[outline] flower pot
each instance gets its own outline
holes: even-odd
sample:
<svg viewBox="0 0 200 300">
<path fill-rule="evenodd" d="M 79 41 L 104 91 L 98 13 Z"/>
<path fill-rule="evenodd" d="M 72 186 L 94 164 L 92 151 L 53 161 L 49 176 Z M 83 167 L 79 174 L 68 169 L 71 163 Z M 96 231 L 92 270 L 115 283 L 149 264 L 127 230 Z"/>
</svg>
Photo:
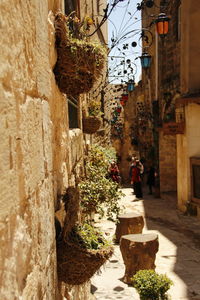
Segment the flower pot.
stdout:
<svg viewBox="0 0 200 300">
<path fill-rule="evenodd" d="M 97 250 L 83 249 L 78 244 L 67 242 L 61 241 L 57 246 L 57 259 L 58 277 L 59 281 L 62 281 L 68 284 L 75 285 L 79 285 L 84 283 L 88 281 L 103 264 L 111 257 L 113 253 L 113 247 L 108 247 Z"/>
<path fill-rule="evenodd" d="M 83 132 L 87 134 L 93 134 L 97 132 L 101 125 L 101 119 L 97 117 L 91 116 L 83 118 Z"/>
</svg>

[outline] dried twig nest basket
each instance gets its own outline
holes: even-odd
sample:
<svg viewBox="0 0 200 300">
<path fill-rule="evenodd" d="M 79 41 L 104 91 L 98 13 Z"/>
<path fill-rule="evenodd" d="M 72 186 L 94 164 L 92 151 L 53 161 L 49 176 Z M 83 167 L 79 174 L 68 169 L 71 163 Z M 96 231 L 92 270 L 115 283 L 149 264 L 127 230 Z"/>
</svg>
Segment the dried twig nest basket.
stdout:
<svg viewBox="0 0 200 300">
<path fill-rule="evenodd" d="M 100 75 L 103 68 L 106 54 L 105 50 L 100 44 L 89 42 L 85 39 L 79 39 L 73 38 L 71 33 L 67 22 L 68 20 L 66 16 L 59 12 L 55 17 L 56 44 L 57 52 L 57 61 L 54 70 L 55 77 L 58 85 L 61 92 L 65 93 L 69 95 L 76 95 L 87 92 L 91 89 L 93 85 L 96 80 Z"/>
<path fill-rule="evenodd" d="M 111 257 L 113 253 L 113 249 L 111 246 L 97 250 L 86 249 L 80 247 L 78 244 L 67 242 L 61 241 L 57 246 L 57 256 L 58 278 L 59 280 L 72 285 L 79 285 L 84 283 L 88 281 L 105 262 Z"/>
<path fill-rule="evenodd" d="M 97 132 L 101 125 L 101 119 L 97 117 L 93 116 L 87 116 L 89 117 L 84 117 L 83 120 L 83 132 L 87 134 L 92 134 Z"/>
</svg>

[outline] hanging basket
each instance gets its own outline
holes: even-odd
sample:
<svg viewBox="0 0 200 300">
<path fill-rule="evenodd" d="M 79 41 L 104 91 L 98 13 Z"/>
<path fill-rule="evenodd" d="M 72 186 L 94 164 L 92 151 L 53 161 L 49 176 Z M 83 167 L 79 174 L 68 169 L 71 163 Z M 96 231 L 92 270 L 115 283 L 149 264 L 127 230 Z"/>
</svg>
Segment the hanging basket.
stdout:
<svg viewBox="0 0 200 300">
<path fill-rule="evenodd" d="M 57 54 L 57 61 L 54 70 L 55 77 L 60 90 L 64 93 L 68 95 L 76 95 L 88 92 L 92 87 L 94 83 L 99 77 L 104 66 L 105 56 L 105 49 L 99 44 L 92 43 L 85 40 L 81 40 L 70 37 L 69 29 L 67 26 L 67 17 L 62 14 L 63 13 L 58 13 L 55 17 L 56 44 Z"/>
<path fill-rule="evenodd" d="M 100 250 L 96 250 L 84 249 L 77 244 L 63 241 L 58 244 L 57 249 L 57 258 L 58 278 L 59 280 L 72 285 L 79 285 L 84 283 L 88 281 L 105 262 L 112 256 L 113 252 L 113 247 L 107 247 Z"/>
<path fill-rule="evenodd" d="M 83 118 L 83 132 L 89 134 L 93 134 L 97 132 L 101 125 L 101 119 L 97 117 L 92 116 L 88 116 L 88 117 Z"/>
</svg>

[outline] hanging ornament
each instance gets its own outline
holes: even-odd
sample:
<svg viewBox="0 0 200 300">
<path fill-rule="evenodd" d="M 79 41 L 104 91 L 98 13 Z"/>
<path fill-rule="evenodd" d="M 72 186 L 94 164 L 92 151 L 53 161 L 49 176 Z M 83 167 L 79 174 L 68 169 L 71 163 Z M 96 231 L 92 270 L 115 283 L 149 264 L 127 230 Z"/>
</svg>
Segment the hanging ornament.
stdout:
<svg viewBox="0 0 200 300">
<path fill-rule="evenodd" d="M 136 47 L 137 46 L 137 42 L 133 41 L 131 44 L 132 47 Z"/>
</svg>

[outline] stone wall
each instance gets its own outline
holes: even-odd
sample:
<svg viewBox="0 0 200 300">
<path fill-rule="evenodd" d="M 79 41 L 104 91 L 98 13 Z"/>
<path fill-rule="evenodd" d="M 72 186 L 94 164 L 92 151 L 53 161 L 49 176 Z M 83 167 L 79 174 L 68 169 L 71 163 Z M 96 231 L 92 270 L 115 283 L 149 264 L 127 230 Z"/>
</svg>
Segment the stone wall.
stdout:
<svg viewBox="0 0 200 300">
<path fill-rule="evenodd" d="M 160 188 L 161 192 L 167 192 L 176 191 L 177 189 L 177 175 L 176 154 L 176 136 L 174 135 L 164 135 L 162 131 L 163 130 L 160 130 L 159 139 L 159 153 L 160 173 Z"/>
<path fill-rule="evenodd" d="M 170 111 L 170 108 L 173 108 L 174 100 L 173 98 L 176 93 L 180 92 L 180 35 L 180 0 L 171 0 L 165 11 L 167 15 L 171 16 L 169 23 L 169 30 L 167 35 L 163 38 L 159 37 L 158 40 L 158 44 L 159 74 L 159 86 L 160 108 L 161 118 L 163 119 L 165 114 Z"/>
<path fill-rule="evenodd" d="M 178 181 L 178 205 L 179 209 L 185 212 L 187 207 L 188 202 L 191 201 L 191 176 L 190 161 L 190 157 L 200 157 L 200 132 L 196 129 L 199 123 L 200 113 L 200 105 L 196 104 L 190 104 L 185 107 L 185 113 L 186 123 L 185 134 L 177 136 L 177 154 L 178 176 L 177 175 Z M 198 209 L 198 213 L 200 217 L 200 215 Z"/>
<path fill-rule="evenodd" d="M 82 172 L 83 138 L 81 129 L 69 130 L 68 121 L 68 107 L 65 95 L 60 92 L 56 84 L 53 70 L 56 60 L 56 53 L 54 45 L 54 13 L 59 9 L 63 10 L 63 1 L 49 0 L 18 1 L 14 4 L 6 0 L 2 0 L 0 5 L 1 17 L 1 37 L 2 43 L 1 52 L 0 91 L 1 95 L 0 110 L 0 132 L 1 136 L 0 159 L 0 237 L 0 299 L 6 300 L 17 299 L 41 299 L 46 300 L 66 298 L 72 300 L 89 299 L 89 283 L 79 287 L 66 287 L 62 297 L 63 285 L 57 283 L 55 230 L 54 225 L 54 212 L 58 205 L 57 196 L 63 193 L 67 186 L 74 185 Z"/>
<path fill-rule="evenodd" d="M 121 155 L 120 169 L 122 177 L 123 182 L 126 183 L 130 183 L 129 172 L 130 167 L 131 163 L 131 156 L 135 156 L 139 157 L 139 151 L 138 146 L 134 145 L 133 146 L 132 139 L 133 135 L 138 132 L 137 121 L 137 110 L 136 112 L 137 102 L 138 98 L 140 97 L 142 93 L 142 89 L 141 85 L 137 85 L 134 91 L 133 92 L 129 92 L 128 99 L 124 107 L 124 118 L 123 137 L 123 141 L 121 142 L 120 157 Z"/>
<path fill-rule="evenodd" d="M 183 0 L 181 6 L 181 50 L 181 93 L 184 94 L 192 94 L 199 93 L 200 91 L 199 73 L 200 63 L 199 59 L 195 59 L 200 56 L 199 44 L 200 46 L 200 38 L 198 34 L 198 21 L 200 9 L 200 2 L 197 0 Z"/>
<path fill-rule="evenodd" d="M 191 189 L 191 180 L 190 157 L 200 157 L 199 118 L 200 120 L 200 102 L 199 98 L 200 90 L 200 78 L 199 74 L 200 62 L 197 58 L 200 53 L 200 37 L 198 33 L 198 29 L 197 22 L 200 11 L 200 2 L 196 0 L 192 1 L 186 0 L 181 2 L 181 46 L 180 50 L 181 56 L 181 84 L 180 86 L 182 102 L 182 110 L 184 111 L 185 125 L 185 131 L 183 135 L 177 135 L 177 142 L 178 182 L 177 190 L 178 194 L 178 208 L 184 212 L 187 210 L 187 206 L 191 201 L 192 190 Z M 198 204 L 197 211 L 199 217 L 200 215 L 200 207 Z M 187 96 L 188 100 L 184 100 L 185 96 Z"/>
<path fill-rule="evenodd" d="M 159 89 L 160 119 L 160 123 L 165 122 L 175 121 L 175 99 L 180 93 L 180 23 L 180 17 L 179 10 L 180 0 L 172 0 L 167 8 L 166 14 L 171 16 L 169 24 L 169 31 L 165 38 L 159 38 L 159 50 L 158 54 L 159 64 Z M 161 192 L 173 191 L 177 191 L 176 183 L 177 185 L 176 176 L 177 169 L 176 162 L 176 136 L 164 136 L 160 133 L 159 144 L 159 150 L 160 162 L 159 166 L 160 172 L 160 188 Z"/>
</svg>

